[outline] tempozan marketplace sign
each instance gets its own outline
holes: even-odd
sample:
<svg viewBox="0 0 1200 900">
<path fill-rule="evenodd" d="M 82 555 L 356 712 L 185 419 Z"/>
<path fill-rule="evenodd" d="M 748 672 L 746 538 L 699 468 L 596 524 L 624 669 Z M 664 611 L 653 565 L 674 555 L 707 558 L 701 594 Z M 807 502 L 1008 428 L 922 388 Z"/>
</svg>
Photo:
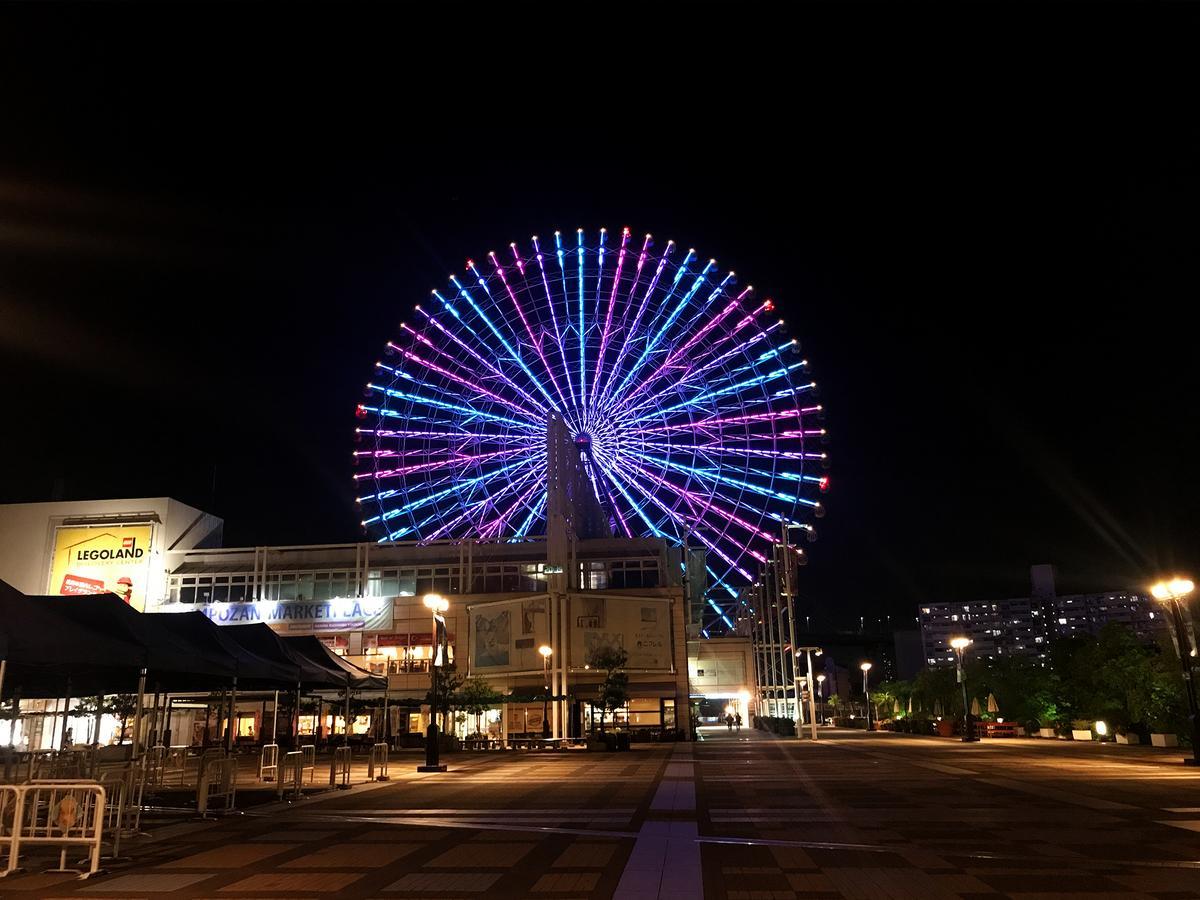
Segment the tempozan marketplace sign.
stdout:
<svg viewBox="0 0 1200 900">
<path fill-rule="evenodd" d="M 262 622 L 279 629 L 291 631 L 319 631 L 386 630 L 392 627 L 393 597 L 337 598 L 324 601 L 267 601 L 206 604 L 199 609 L 219 626 Z"/>
</svg>

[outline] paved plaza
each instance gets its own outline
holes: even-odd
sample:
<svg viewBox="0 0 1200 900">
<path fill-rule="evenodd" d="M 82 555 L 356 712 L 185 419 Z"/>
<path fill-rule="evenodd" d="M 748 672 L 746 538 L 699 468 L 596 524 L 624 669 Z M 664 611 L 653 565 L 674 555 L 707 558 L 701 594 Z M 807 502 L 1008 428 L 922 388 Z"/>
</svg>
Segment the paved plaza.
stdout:
<svg viewBox="0 0 1200 900">
<path fill-rule="evenodd" d="M 1027 740 L 1000 740 L 967 745 L 948 740 L 827 729 L 817 745 L 745 730 L 739 735 L 707 729 L 702 743 L 654 746 L 619 754 L 553 753 L 456 754 L 446 775 L 417 774 L 404 756 L 389 783 L 325 793 L 290 807 L 264 806 L 216 823 L 186 823 L 159 829 L 105 875 L 82 883 L 66 876 L 32 873 L 0 881 L 0 898 L 188 898 L 596 898 L 950 898 L 1086 896 L 1200 898 L 1200 773 L 1180 764 L 1183 754 L 1109 745 Z"/>
</svg>

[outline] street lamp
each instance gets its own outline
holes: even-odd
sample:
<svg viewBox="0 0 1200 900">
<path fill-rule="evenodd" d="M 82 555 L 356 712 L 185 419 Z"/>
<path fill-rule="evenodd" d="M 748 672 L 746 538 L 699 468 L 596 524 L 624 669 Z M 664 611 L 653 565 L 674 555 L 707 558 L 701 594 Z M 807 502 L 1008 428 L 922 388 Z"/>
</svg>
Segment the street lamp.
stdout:
<svg viewBox="0 0 1200 900">
<path fill-rule="evenodd" d="M 426 739 L 426 765 L 416 767 L 419 772 L 446 772 L 446 766 L 439 763 L 439 752 L 438 729 L 436 718 L 438 707 L 438 670 L 444 663 L 440 655 L 439 624 L 444 627 L 446 621 L 442 615 L 448 608 L 449 602 L 438 594 L 428 594 L 423 597 L 423 605 L 430 610 L 432 615 L 432 626 L 431 641 L 432 657 L 430 662 L 431 686 L 431 713 Z"/>
<path fill-rule="evenodd" d="M 548 673 L 548 663 L 553 651 L 549 645 L 543 644 L 538 648 L 538 652 L 542 655 L 543 659 L 545 690 L 544 696 L 542 728 L 543 739 L 548 739 L 550 736 L 550 728 L 548 718 L 548 703 L 550 687 Z"/>
<path fill-rule="evenodd" d="M 868 733 L 871 729 L 871 717 L 870 698 L 868 684 L 868 673 L 872 667 L 872 663 L 868 661 L 861 662 L 860 668 L 863 674 L 863 689 L 866 700 L 866 726 Z"/>
<path fill-rule="evenodd" d="M 1161 581 L 1151 586 L 1151 594 L 1169 609 L 1171 626 L 1178 655 L 1180 660 L 1188 703 L 1192 735 L 1193 758 L 1184 760 L 1186 765 L 1200 765 L 1200 710 L 1197 699 L 1197 691 L 1193 673 L 1197 650 L 1189 645 L 1189 638 L 1184 616 L 1184 607 L 1195 586 L 1190 579 L 1176 577 L 1168 581 Z"/>
<path fill-rule="evenodd" d="M 955 650 L 957 658 L 957 680 L 961 686 L 964 709 L 962 742 L 972 742 L 978 739 L 971 732 L 967 691 L 965 683 L 964 662 L 965 649 L 973 642 L 968 637 L 959 636 L 951 639 L 950 646 Z"/>
<path fill-rule="evenodd" d="M 826 678 L 824 674 L 817 675 L 818 689 L 820 697 L 820 716 L 822 723 L 824 720 L 824 694 L 823 685 Z"/>
<path fill-rule="evenodd" d="M 815 699 L 813 695 L 814 678 L 812 657 L 814 653 L 818 656 L 823 654 L 823 648 L 812 646 L 803 646 L 796 649 L 805 652 L 807 663 L 807 683 L 809 691 L 809 715 L 812 740 L 817 740 L 817 728 L 815 706 Z M 800 696 L 799 691 L 797 695 L 798 701 Z"/>
</svg>

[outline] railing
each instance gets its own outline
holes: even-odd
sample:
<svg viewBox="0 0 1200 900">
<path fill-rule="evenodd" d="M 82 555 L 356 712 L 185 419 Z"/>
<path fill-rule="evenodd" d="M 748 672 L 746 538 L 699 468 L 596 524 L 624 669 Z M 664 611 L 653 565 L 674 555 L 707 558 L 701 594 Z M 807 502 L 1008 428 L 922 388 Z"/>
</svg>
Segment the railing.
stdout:
<svg viewBox="0 0 1200 900">
<path fill-rule="evenodd" d="M 330 779 L 330 787 L 336 787 L 340 789 L 346 789 L 350 787 L 350 773 L 352 761 L 352 748 L 348 746 L 340 746 L 335 749 L 331 760 Z"/>
<path fill-rule="evenodd" d="M 27 846 L 52 845 L 61 847 L 59 867 L 48 871 L 77 873 L 83 879 L 99 873 L 101 842 L 106 810 L 105 788 L 96 782 L 63 779 L 7 787 L 0 795 L 0 803 L 13 805 L 9 839 L 9 860 L 3 876 L 18 870 L 21 850 Z M 67 869 L 66 862 L 68 847 L 81 845 L 88 848 L 87 870 Z M 8 821 L 7 813 L 2 820 Z"/>
<path fill-rule="evenodd" d="M 389 781 L 388 771 L 389 761 L 389 747 L 387 743 L 376 743 L 372 747 L 368 765 L 368 781 Z"/>
<path fill-rule="evenodd" d="M 258 777 L 259 781 L 278 780 L 278 772 L 279 744 L 269 744 L 263 746 L 260 758 Z"/>
<path fill-rule="evenodd" d="M 168 749 L 163 745 L 155 745 L 147 750 L 142 759 L 145 760 L 146 784 L 159 785 L 164 784 Z"/>
<path fill-rule="evenodd" d="M 302 754 L 302 770 L 309 772 L 309 784 L 312 784 L 315 777 L 315 761 L 316 749 L 314 744 L 309 744 L 300 746 L 300 751 Z"/>
<path fill-rule="evenodd" d="M 1015 722 L 976 721 L 974 725 L 976 737 L 981 738 L 1004 738 L 1008 737 L 1015 738 L 1021 736 L 1019 725 Z"/>
<path fill-rule="evenodd" d="M 203 765 L 198 782 L 197 791 L 197 808 L 199 815 L 204 819 L 210 811 L 224 814 L 234 809 L 236 795 L 237 767 L 237 758 L 211 758 Z"/>
</svg>

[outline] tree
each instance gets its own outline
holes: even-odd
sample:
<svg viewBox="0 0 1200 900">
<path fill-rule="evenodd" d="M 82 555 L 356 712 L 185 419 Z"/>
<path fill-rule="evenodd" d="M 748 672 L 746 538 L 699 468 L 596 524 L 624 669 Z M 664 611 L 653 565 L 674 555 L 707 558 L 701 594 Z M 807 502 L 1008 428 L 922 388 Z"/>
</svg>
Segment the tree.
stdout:
<svg viewBox="0 0 1200 900">
<path fill-rule="evenodd" d="M 70 711 L 70 715 L 77 718 L 92 717 L 92 724 L 88 744 L 94 747 L 98 744 L 100 716 L 110 711 L 110 705 L 101 695 L 96 697 L 80 698 L 74 708 Z"/>
<path fill-rule="evenodd" d="M 118 694 L 106 699 L 107 709 L 103 710 L 121 718 L 121 729 L 119 734 L 118 743 L 124 743 L 127 723 L 130 717 L 135 715 L 138 701 L 136 694 Z"/>
<path fill-rule="evenodd" d="M 594 651 L 589 661 L 590 667 L 605 672 L 605 677 L 599 688 L 599 702 L 604 714 L 601 721 L 601 732 L 604 733 L 604 717 L 628 704 L 628 676 L 623 670 L 628 660 L 628 653 L 623 648 L 611 646 L 603 646 Z"/>
<path fill-rule="evenodd" d="M 430 705 L 432 714 L 440 713 L 442 717 L 441 727 L 444 733 L 452 709 L 456 707 L 456 695 L 464 681 L 464 677 L 460 675 L 451 667 L 432 667 L 433 677 L 436 681 L 438 698 L 437 709 L 433 710 L 432 695 L 432 689 L 426 694 L 425 702 Z"/>
<path fill-rule="evenodd" d="M 457 692 L 455 706 L 467 713 L 474 716 L 476 720 L 475 724 L 476 734 L 481 732 L 479 717 L 486 711 L 499 705 L 503 698 L 501 694 L 493 688 L 489 682 L 481 676 L 474 676 L 465 680 Z"/>
</svg>

